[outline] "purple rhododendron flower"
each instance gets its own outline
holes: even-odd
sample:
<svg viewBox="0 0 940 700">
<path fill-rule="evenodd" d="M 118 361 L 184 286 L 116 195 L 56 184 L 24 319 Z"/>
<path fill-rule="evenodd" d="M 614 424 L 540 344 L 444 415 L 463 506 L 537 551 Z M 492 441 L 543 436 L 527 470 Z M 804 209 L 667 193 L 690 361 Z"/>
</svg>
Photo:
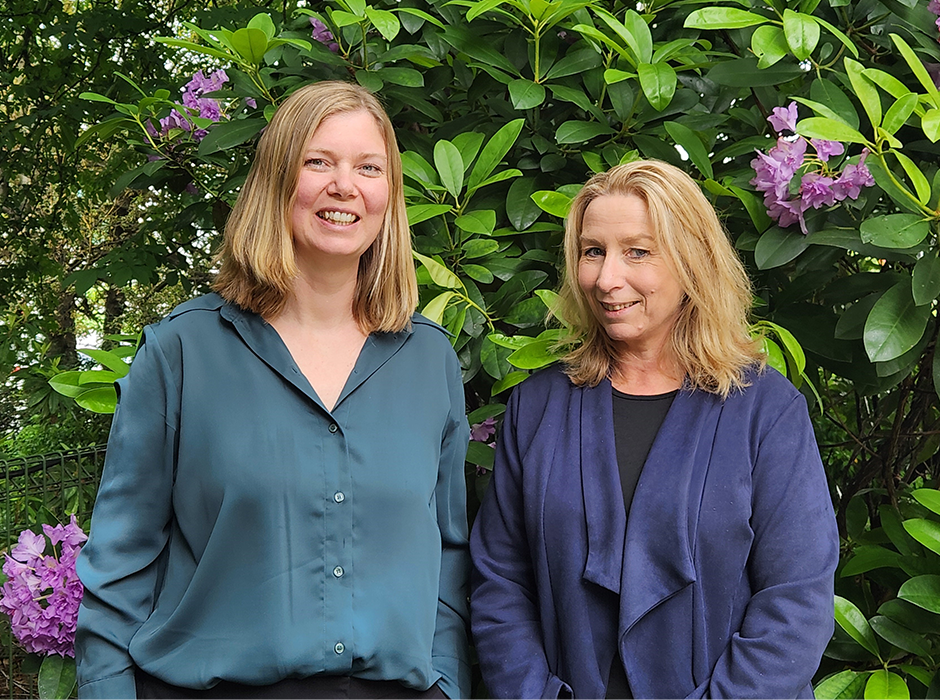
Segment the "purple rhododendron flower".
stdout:
<svg viewBox="0 0 940 700">
<path fill-rule="evenodd" d="M 874 178 L 864 162 L 868 152 L 864 150 L 858 164 L 848 164 L 834 183 L 833 188 L 836 198 L 840 201 L 846 198 L 854 200 L 860 196 L 861 188 L 873 186 L 875 182 Z"/>
<path fill-rule="evenodd" d="M 821 139 L 812 139 L 811 142 L 816 151 L 819 158 L 824 162 L 828 162 L 830 157 L 840 155 L 844 153 L 845 149 L 844 145 L 840 142 Z"/>
<path fill-rule="evenodd" d="M 72 515 L 67 525 L 43 526 L 43 536 L 26 529 L 20 534 L 17 545 L 6 555 L 2 569 L 8 578 L 0 590 L 0 610 L 10 616 L 12 634 L 28 652 L 49 655 L 74 656 L 74 640 L 78 611 L 84 589 L 75 572 L 75 562 L 81 545 L 87 538 Z M 46 554 L 47 539 L 53 554 Z"/>
<path fill-rule="evenodd" d="M 471 440 L 484 443 L 496 433 L 496 420 L 494 417 L 490 417 L 479 423 L 475 424 L 471 426 Z"/>
<path fill-rule="evenodd" d="M 250 97 L 249 97 L 245 99 L 246 106 L 253 109 L 257 108 L 257 103 L 255 99 Z"/>
<path fill-rule="evenodd" d="M 310 23 L 313 28 L 312 34 L 312 38 L 325 46 L 331 51 L 335 53 L 339 50 L 339 46 L 333 34 L 322 21 L 314 17 L 310 17 Z"/>
<path fill-rule="evenodd" d="M 785 131 L 796 132 L 796 122 L 798 117 L 797 104 L 793 101 L 786 107 L 777 107 L 773 109 L 772 114 L 767 119 L 776 132 L 781 133 Z"/>
<path fill-rule="evenodd" d="M 819 209 L 824 206 L 832 206 L 837 202 L 832 187 L 834 182 L 832 178 L 821 175 L 815 172 L 805 173 L 801 179 L 800 193 L 804 211 L 809 208 Z"/>
</svg>

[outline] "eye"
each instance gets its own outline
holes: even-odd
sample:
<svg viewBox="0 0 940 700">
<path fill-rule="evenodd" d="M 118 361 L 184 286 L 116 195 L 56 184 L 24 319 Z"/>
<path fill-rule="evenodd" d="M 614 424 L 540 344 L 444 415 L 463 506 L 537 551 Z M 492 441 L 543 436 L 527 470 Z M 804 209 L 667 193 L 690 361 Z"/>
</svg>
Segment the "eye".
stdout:
<svg viewBox="0 0 940 700">
<path fill-rule="evenodd" d="M 645 258 L 650 255 L 650 251 L 648 250 L 636 248 L 630 248 L 627 253 L 628 257 L 634 260 L 640 260 Z"/>
<path fill-rule="evenodd" d="M 373 163 L 366 163 L 359 168 L 366 174 L 372 176 L 380 176 L 383 172 L 382 168 L 378 165 Z"/>
<path fill-rule="evenodd" d="M 318 157 L 307 158 L 304 162 L 304 167 L 321 168 L 325 166 L 325 162 L 322 158 Z"/>
<path fill-rule="evenodd" d="M 587 258 L 603 257 L 604 251 L 600 247 L 594 246 L 585 248 L 582 252 L 582 257 Z"/>
</svg>

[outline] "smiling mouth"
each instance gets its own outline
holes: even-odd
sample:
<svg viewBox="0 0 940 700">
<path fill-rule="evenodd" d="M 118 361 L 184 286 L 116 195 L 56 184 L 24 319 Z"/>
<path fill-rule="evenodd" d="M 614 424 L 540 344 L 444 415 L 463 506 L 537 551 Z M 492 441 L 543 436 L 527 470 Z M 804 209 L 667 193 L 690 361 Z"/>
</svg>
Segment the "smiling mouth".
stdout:
<svg viewBox="0 0 940 700">
<path fill-rule="evenodd" d="M 317 212 L 317 217 L 330 223 L 342 225 L 348 225 L 354 223 L 360 219 L 359 215 L 347 212 L 325 210 L 323 211 Z"/>
<path fill-rule="evenodd" d="M 599 302 L 602 307 L 605 311 L 614 312 L 619 311 L 630 307 L 635 305 L 639 303 L 638 301 L 633 301 L 631 302 L 614 304 Z"/>
</svg>

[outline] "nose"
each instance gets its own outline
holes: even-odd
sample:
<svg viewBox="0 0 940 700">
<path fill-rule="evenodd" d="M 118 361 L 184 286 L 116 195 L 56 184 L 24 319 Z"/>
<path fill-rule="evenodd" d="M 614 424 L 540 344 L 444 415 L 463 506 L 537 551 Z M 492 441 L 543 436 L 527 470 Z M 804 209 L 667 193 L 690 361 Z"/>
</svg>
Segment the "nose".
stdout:
<svg viewBox="0 0 940 700">
<path fill-rule="evenodd" d="M 625 280 L 622 269 L 622 262 L 617 256 L 611 255 L 607 255 L 604 259 L 599 271 L 596 284 L 598 291 L 604 294 L 607 294 L 617 290 L 624 286 Z"/>
<path fill-rule="evenodd" d="M 355 193 L 355 185 L 352 172 L 349 168 L 340 166 L 334 169 L 332 173 L 333 176 L 328 186 L 327 190 L 328 194 L 342 198 L 347 198 L 352 197 Z"/>
</svg>

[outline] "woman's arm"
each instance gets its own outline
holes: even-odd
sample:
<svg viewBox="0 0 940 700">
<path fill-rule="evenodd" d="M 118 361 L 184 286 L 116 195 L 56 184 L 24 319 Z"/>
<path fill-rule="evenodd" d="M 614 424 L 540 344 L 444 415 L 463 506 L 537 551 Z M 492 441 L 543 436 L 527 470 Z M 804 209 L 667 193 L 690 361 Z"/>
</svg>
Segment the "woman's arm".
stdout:
<svg viewBox="0 0 940 700">
<path fill-rule="evenodd" d="M 127 376 L 117 382 L 118 403 L 109 437 L 106 462 L 94 510 L 90 537 L 80 555 L 76 568 L 85 589 L 79 614 L 76 638 L 79 690 L 81 698 L 136 698 L 134 666 L 128 652 L 130 640 L 152 611 L 159 566 L 157 561 L 166 543 L 171 514 L 171 497 L 176 436 L 175 414 L 168 415 L 168 392 L 177 393 L 167 361 L 151 329 L 145 329 L 141 346 Z"/>
<path fill-rule="evenodd" d="M 570 697 L 571 689 L 550 672 L 544 649 L 536 586 L 523 512 L 525 497 L 523 492 L 522 465 L 517 443 L 517 419 L 520 393 L 518 389 L 510 399 L 498 442 L 492 479 L 471 533 L 471 619 L 474 641 L 487 689 L 495 698 L 555 698 L 562 694 Z"/>
<path fill-rule="evenodd" d="M 797 395 L 761 442 L 752 474 L 752 508 L 751 525 L 754 537 L 747 567 L 752 594 L 742 624 L 715 666 L 707 688 L 700 688 L 706 696 L 716 698 L 773 697 L 777 698 L 796 697 L 810 682 L 833 631 L 833 575 L 838 562 L 839 540 L 825 475 L 803 396 Z"/>
<path fill-rule="evenodd" d="M 441 532 L 442 554 L 437 618 L 432 653 L 432 667 L 443 676 L 438 684 L 443 693 L 450 698 L 464 698 L 470 695 L 469 645 L 467 631 L 467 582 L 469 566 L 467 535 L 466 482 L 464 476 L 464 466 L 469 437 L 469 428 L 465 414 L 464 395 L 459 366 L 453 356 L 449 387 L 451 407 L 448 417 L 448 426 L 442 441 L 440 462 L 435 495 L 438 524 Z"/>
</svg>

